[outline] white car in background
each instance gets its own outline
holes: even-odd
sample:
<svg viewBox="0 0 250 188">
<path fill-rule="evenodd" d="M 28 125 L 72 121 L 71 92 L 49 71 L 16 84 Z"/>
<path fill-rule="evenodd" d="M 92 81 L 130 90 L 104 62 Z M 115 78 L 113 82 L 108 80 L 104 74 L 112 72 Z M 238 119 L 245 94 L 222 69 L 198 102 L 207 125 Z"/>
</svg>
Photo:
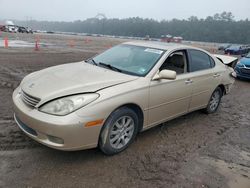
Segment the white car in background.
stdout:
<svg viewBox="0 0 250 188">
<path fill-rule="evenodd" d="M 17 33 L 19 28 L 17 27 L 19 26 L 12 25 L 9 25 L 5 26 L 5 31 L 8 32 L 13 33 Z"/>
</svg>

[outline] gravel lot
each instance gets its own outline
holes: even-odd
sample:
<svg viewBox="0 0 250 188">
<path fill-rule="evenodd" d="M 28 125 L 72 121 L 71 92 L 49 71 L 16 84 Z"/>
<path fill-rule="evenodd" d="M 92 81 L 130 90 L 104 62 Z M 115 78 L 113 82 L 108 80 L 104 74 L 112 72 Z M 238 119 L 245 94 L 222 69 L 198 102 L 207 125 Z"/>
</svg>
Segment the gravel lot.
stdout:
<svg viewBox="0 0 250 188">
<path fill-rule="evenodd" d="M 52 35 L 40 35 L 41 49 L 37 51 L 30 47 L 24 48 L 9 47 L 8 49 L 0 48 L 0 179 L 0 187 L 175 187 L 206 188 L 221 187 L 250 188 L 250 81 L 237 80 L 231 93 L 222 99 L 222 103 L 217 113 L 210 115 L 206 115 L 199 111 L 194 112 L 158 126 L 140 134 L 132 145 L 125 151 L 118 155 L 110 157 L 105 156 L 97 149 L 73 152 L 63 152 L 50 149 L 35 142 L 23 134 L 18 128 L 13 119 L 12 101 L 11 97 L 13 90 L 24 76 L 31 72 L 55 65 L 78 61 L 93 56 L 93 55 L 125 40 L 96 37 Z M 34 42 L 37 35 L 16 34 L 12 35 L 7 35 L 11 39 Z M 1 33 L 0 38 L 6 36 L 6 33 Z"/>
</svg>

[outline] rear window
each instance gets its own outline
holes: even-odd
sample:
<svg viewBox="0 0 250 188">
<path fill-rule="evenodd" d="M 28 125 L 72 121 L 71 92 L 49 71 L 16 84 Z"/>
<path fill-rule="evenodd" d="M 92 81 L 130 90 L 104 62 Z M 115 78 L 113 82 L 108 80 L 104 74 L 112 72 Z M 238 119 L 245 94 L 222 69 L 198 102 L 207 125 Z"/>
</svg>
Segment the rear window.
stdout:
<svg viewBox="0 0 250 188">
<path fill-rule="evenodd" d="M 215 63 L 213 59 L 210 56 L 203 52 L 198 50 L 189 50 L 189 54 L 191 61 L 189 63 L 189 71 L 192 72 L 203 70 L 205 70 L 214 67 Z"/>
</svg>

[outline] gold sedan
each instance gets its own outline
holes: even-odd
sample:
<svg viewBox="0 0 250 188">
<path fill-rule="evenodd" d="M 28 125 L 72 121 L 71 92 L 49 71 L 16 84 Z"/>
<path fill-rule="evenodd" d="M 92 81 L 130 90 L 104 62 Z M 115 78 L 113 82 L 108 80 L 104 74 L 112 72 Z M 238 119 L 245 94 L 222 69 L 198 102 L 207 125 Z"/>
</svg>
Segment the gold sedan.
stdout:
<svg viewBox="0 0 250 188">
<path fill-rule="evenodd" d="M 15 119 L 21 130 L 36 141 L 53 148 L 63 150 L 77 150 L 98 147 L 106 154 L 110 155 L 118 153 L 127 148 L 133 141 L 138 133 L 169 120 L 196 110 L 203 109 L 208 113 L 213 113 L 218 109 L 222 96 L 229 93 L 231 87 L 235 79 L 231 76 L 233 69 L 223 63 L 224 56 L 220 56 L 220 60 L 213 55 L 201 49 L 175 44 L 148 42 L 129 42 L 114 47 L 86 61 L 56 66 L 32 73 L 24 78 L 19 87 L 13 92 Z"/>
</svg>

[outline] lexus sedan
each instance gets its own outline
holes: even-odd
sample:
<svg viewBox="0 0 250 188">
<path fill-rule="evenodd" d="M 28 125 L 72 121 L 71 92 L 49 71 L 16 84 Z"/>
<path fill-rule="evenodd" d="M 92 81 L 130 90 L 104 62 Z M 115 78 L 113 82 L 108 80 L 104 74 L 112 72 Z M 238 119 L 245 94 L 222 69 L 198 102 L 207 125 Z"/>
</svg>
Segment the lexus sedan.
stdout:
<svg viewBox="0 0 250 188">
<path fill-rule="evenodd" d="M 250 81 L 250 51 L 248 54 L 241 59 L 240 59 L 236 65 L 235 70 L 236 73 L 238 78 L 240 78 L 249 79 Z"/>
<path fill-rule="evenodd" d="M 143 41 L 145 42 L 128 42 L 114 47 L 86 61 L 56 66 L 32 73 L 25 77 L 18 88 L 13 93 L 15 120 L 22 131 L 35 140 L 47 146 L 61 150 L 78 150 L 99 147 L 105 154 L 110 155 L 118 153 L 127 148 L 133 141 L 138 133 L 167 121 L 196 110 L 202 109 L 207 113 L 214 113 L 218 108 L 223 95 L 228 94 L 234 82 L 234 77 L 230 76 L 235 70 L 223 63 L 223 56 L 218 59 L 213 55 L 201 49 L 177 44 Z"/>
</svg>

